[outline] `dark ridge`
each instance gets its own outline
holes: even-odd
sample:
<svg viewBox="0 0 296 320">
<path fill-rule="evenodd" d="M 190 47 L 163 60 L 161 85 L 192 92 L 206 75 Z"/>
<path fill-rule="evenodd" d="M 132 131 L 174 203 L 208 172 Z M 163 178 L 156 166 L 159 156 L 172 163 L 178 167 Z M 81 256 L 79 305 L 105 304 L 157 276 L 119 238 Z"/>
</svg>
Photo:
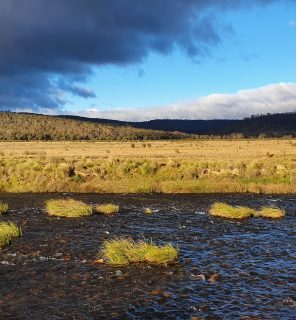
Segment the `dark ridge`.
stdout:
<svg viewBox="0 0 296 320">
<path fill-rule="evenodd" d="M 256 137 L 260 135 L 270 137 L 281 137 L 287 135 L 296 136 L 296 112 L 292 112 L 290 113 L 283 113 L 260 115 L 256 115 L 240 120 L 178 120 L 160 119 L 141 122 L 129 122 L 94 118 L 90 118 L 75 116 L 58 116 L 64 118 L 68 118 L 85 121 L 105 124 L 120 125 L 120 126 L 125 125 L 137 128 L 168 131 L 176 131 L 190 134 L 201 135 L 218 135 L 220 136 L 238 133 L 247 137 Z"/>
</svg>

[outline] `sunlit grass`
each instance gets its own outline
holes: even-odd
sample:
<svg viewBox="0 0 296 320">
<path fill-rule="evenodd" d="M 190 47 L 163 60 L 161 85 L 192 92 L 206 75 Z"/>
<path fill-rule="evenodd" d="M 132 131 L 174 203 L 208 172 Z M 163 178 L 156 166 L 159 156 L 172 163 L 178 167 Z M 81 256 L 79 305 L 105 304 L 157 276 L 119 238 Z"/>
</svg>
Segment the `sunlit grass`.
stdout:
<svg viewBox="0 0 296 320">
<path fill-rule="evenodd" d="M 255 213 L 255 217 L 273 218 L 275 219 L 280 218 L 281 218 L 285 216 L 285 211 L 279 208 L 275 207 L 270 207 L 264 206 L 266 207 L 263 207 Z"/>
<path fill-rule="evenodd" d="M 8 212 L 7 211 L 9 210 L 9 208 L 8 204 L 4 202 L 0 202 L 0 214 L 4 214 Z"/>
<path fill-rule="evenodd" d="M 95 210 L 97 213 L 106 214 L 106 215 L 111 214 L 118 213 L 119 211 L 119 206 L 114 204 L 101 204 L 103 205 L 99 205 L 95 206 Z"/>
<path fill-rule="evenodd" d="M 158 246 L 152 243 L 141 241 L 137 242 L 129 239 L 122 239 L 120 238 L 118 239 L 109 240 L 104 242 L 102 251 L 101 252 L 102 257 L 111 265 L 127 265 L 133 263 L 138 263 L 143 262 L 160 265 L 166 265 L 170 264 L 174 262 L 178 259 L 179 253 L 177 249 L 170 244 L 167 244 L 162 246 Z"/>
<path fill-rule="evenodd" d="M 241 193 L 285 194 L 296 192 L 295 176 L 296 172 L 295 160 L 296 156 L 295 140 L 283 140 L 199 141 L 189 141 L 153 141 L 150 147 L 143 147 L 138 142 L 135 148 L 130 147 L 130 142 L 4 142 L 0 142 L 0 152 L 6 152 L 1 156 L 0 187 L 1 192 L 22 192 L 123 193 Z M 266 150 L 272 150 L 273 157 L 266 157 Z M 40 155 L 41 150 L 46 150 L 46 154 Z M 181 151 L 176 154 L 175 149 Z M 26 155 L 29 152 L 35 155 Z M 106 149 L 111 152 L 106 153 Z"/>
<path fill-rule="evenodd" d="M 217 202 L 212 205 L 209 211 L 210 215 L 221 217 L 233 219 L 238 219 L 247 218 L 254 215 L 255 214 L 255 210 L 254 209 L 243 206 L 232 206 L 228 204 L 220 202 Z"/>
<path fill-rule="evenodd" d="M 3 247 L 9 244 L 13 238 L 16 238 L 21 236 L 21 231 L 19 227 L 15 224 L 11 222 L 0 222 L 0 247 Z"/>
<path fill-rule="evenodd" d="M 235 219 L 239 219 L 251 217 L 277 218 L 281 218 L 285 215 L 285 211 L 279 208 L 275 207 L 270 207 L 266 206 L 261 208 L 258 210 L 254 209 L 244 206 L 232 206 L 225 203 L 217 202 L 212 205 L 209 211 L 210 215 L 226 218 Z"/>
<path fill-rule="evenodd" d="M 54 216 L 66 217 L 77 218 L 75 217 L 90 216 L 92 213 L 92 207 L 80 201 L 78 201 L 71 199 L 62 199 L 58 200 L 52 199 L 53 200 L 48 200 L 46 203 L 46 209 L 49 215 Z"/>
</svg>

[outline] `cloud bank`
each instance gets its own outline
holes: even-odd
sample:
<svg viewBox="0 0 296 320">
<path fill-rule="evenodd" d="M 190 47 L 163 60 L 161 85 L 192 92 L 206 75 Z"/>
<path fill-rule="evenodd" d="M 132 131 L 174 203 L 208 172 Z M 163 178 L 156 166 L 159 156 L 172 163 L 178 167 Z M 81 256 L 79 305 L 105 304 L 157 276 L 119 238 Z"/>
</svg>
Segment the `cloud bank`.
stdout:
<svg viewBox="0 0 296 320">
<path fill-rule="evenodd" d="M 196 100 L 178 104 L 142 109 L 120 109 L 107 111 L 94 108 L 75 113 L 82 116 L 130 121 L 142 121 L 156 119 L 240 119 L 257 114 L 292 112 L 296 112 L 296 83 L 279 83 L 277 84 L 272 84 L 254 89 L 242 90 L 232 94 L 214 94 L 200 98 Z"/>
<path fill-rule="evenodd" d="M 213 47 L 221 43 L 227 29 L 218 22 L 226 10 L 235 10 L 239 8 L 268 4 L 277 0 L 123 0 L 28 0 L 24 1 L 14 0 L 0 1 L 0 109 L 31 109 L 35 111 L 46 109 L 60 110 L 66 102 L 65 95 L 69 93 L 88 99 L 95 97 L 95 93 L 88 89 L 86 84 L 94 66 L 101 66 L 110 64 L 124 66 L 142 61 L 151 52 L 168 54 L 177 47 L 183 50 L 188 56 L 200 58 Z"/>
</svg>

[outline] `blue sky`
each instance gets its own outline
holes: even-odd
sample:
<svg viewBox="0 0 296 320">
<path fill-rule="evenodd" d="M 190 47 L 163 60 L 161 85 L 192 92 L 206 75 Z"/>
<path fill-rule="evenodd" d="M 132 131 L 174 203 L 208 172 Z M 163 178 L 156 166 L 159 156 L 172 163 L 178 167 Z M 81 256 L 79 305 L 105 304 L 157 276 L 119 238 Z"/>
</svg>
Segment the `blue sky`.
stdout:
<svg viewBox="0 0 296 320">
<path fill-rule="evenodd" d="M 100 51 L 94 62 L 89 62 L 93 57 L 81 57 L 84 53 L 70 58 L 67 46 L 55 52 L 36 67 L 41 70 L 36 77 L 36 83 L 44 83 L 44 87 L 37 87 L 34 96 L 29 94 L 28 88 L 23 88 L 23 78 L 19 89 L 23 104 L 16 103 L 10 97 L 2 99 L 10 109 L 39 111 L 47 113 L 73 113 L 87 116 L 131 120 L 147 120 L 155 117 L 180 118 L 234 118 L 247 116 L 256 113 L 296 111 L 295 83 L 296 21 L 296 4 L 291 1 L 250 1 L 248 6 L 246 1 L 228 1 L 229 5 L 214 5 L 209 9 L 206 1 L 196 1 L 197 16 L 191 13 L 192 8 L 184 5 L 183 20 L 178 17 L 176 10 L 170 3 L 176 3 L 180 7 L 179 0 L 173 0 L 164 7 L 169 11 L 170 23 L 180 23 L 180 35 L 175 40 L 168 27 L 159 33 L 164 48 L 156 49 L 146 44 L 148 35 L 141 36 L 146 39 L 139 44 L 138 38 L 131 38 L 130 48 L 126 48 L 126 44 L 113 50 L 127 50 L 126 56 L 114 58 L 114 53 L 110 48 L 104 57 Z M 189 19 L 199 18 L 205 15 L 205 23 L 201 23 L 195 39 L 187 39 L 186 33 L 192 32 L 189 27 L 182 29 Z M 60 66 L 55 70 L 54 59 L 69 62 L 71 75 Z M 203 53 L 188 54 L 188 42 L 193 42 Z M 80 60 L 77 66 L 88 70 L 72 72 L 74 68 L 70 63 L 75 59 L 85 59 L 82 64 Z M 111 0 L 104 17 L 113 14 L 116 2 Z M 109 29 L 94 35 L 100 41 L 101 33 L 105 32 L 103 40 L 108 39 Z M 160 13 L 151 11 L 148 22 Z M 74 0 L 85 7 L 89 1 Z M 46 69 L 54 69 L 50 75 L 44 76 Z M 56 78 L 54 86 L 50 87 L 47 82 Z M 127 28 L 137 33 L 138 25 Z M 42 88 L 47 96 L 47 100 L 42 99 Z M 224 107 L 219 108 L 219 101 L 223 101 Z M 164 14 L 157 22 L 167 18 Z M 182 45 L 183 37 L 186 41 L 186 47 Z M 158 35 L 157 30 L 153 37 L 157 40 Z M 141 0 L 142 6 L 149 2 Z M 53 45 L 55 49 L 55 41 L 60 44 L 54 37 Z M 39 57 L 39 48 L 34 54 Z M 131 13 L 129 21 L 135 18 Z M 31 11 L 27 11 L 29 20 Z M 129 41 L 128 35 L 124 43 Z M 213 33 L 208 32 L 213 27 Z M 42 75 L 42 82 L 38 77 Z"/>
</svg>

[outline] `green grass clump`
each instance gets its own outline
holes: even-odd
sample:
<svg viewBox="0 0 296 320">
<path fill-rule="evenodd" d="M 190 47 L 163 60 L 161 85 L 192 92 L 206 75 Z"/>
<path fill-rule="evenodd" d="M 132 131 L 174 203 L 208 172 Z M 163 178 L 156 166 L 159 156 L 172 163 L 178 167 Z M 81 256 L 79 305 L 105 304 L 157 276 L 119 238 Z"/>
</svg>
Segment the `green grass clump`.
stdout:
<svg viewBox="0 0 296 320">
<path fill-rule="evenodd" d="M 210 215 L 221 217 L 233 219 L 241 219 L 246 218 L 252 216 L 254 216 L 256 211 L 254 209 L 242 206 L 232 206 L 228 204 L 220 202 L 217 202 L 212 205 L 209 211 Z"/>
<path fill-rule="evenodd" d="M 13 238 L 16 238 L 21 236 L 21 231 L 19 227 L 13 223 L 11 222 L 0 222 L 0 247 L 3 247 L 9 244 Z"/>
<path fill-rule="evenodd" d="M 118 213 L 119 211 L 119 207 L 118 205 L 110 204 L 101 204 L 103 205 L 98 205 L 95 207 L 95 211 L 102 214 L 111 214 Z"/>
<path fill-rule="evenodd" d="M 77 218 L 75 217 L 90 216 L 92 213 L 92 207 L 80 201 L 78 201 L 71 199 L 63 199 L 57 200 L 51 199 L 53 200 L 48 200 L 46 203 L 46 209 L 49 215 L 54 216 L 66 217 Z"/>
<path fill-rule="evenodd" d="M 260 210 L 256 211 L 255 215 L 253 216 L 257 217 L 272 218 L 274 218 L 275 219 L 284 217 L 285 215 L 285 211 L 279 208 L 275 207 L 270 207 L 264 206 L 266 207 L 262 207 Z"/>
<path fill-rule="evenodd" d="M 172 246 L 171 244 L 167 244 L 163 246 L 158 246 L 152 243 L 148 243 L 143 241 L 138 241 L 138 242 L 128 239 L 112 239 L 104 242 L 103 247 L 101 254 L 103 258 L 107 260 L 109 264 L 114 265 L 127 265 L 133 263 L 138 263 L 143 262 L 155 264 L 160 265 L 167 265 L 172 263 L 176 261 L 178 257 L 179 253 L 177 249 Z"/>
<path fill-rule="evenodd" d="M 0 203 L 0 214 L 4 214 L 8 211 L 9 207 L 7 203 L 1 202 Z"/>
</svg>

